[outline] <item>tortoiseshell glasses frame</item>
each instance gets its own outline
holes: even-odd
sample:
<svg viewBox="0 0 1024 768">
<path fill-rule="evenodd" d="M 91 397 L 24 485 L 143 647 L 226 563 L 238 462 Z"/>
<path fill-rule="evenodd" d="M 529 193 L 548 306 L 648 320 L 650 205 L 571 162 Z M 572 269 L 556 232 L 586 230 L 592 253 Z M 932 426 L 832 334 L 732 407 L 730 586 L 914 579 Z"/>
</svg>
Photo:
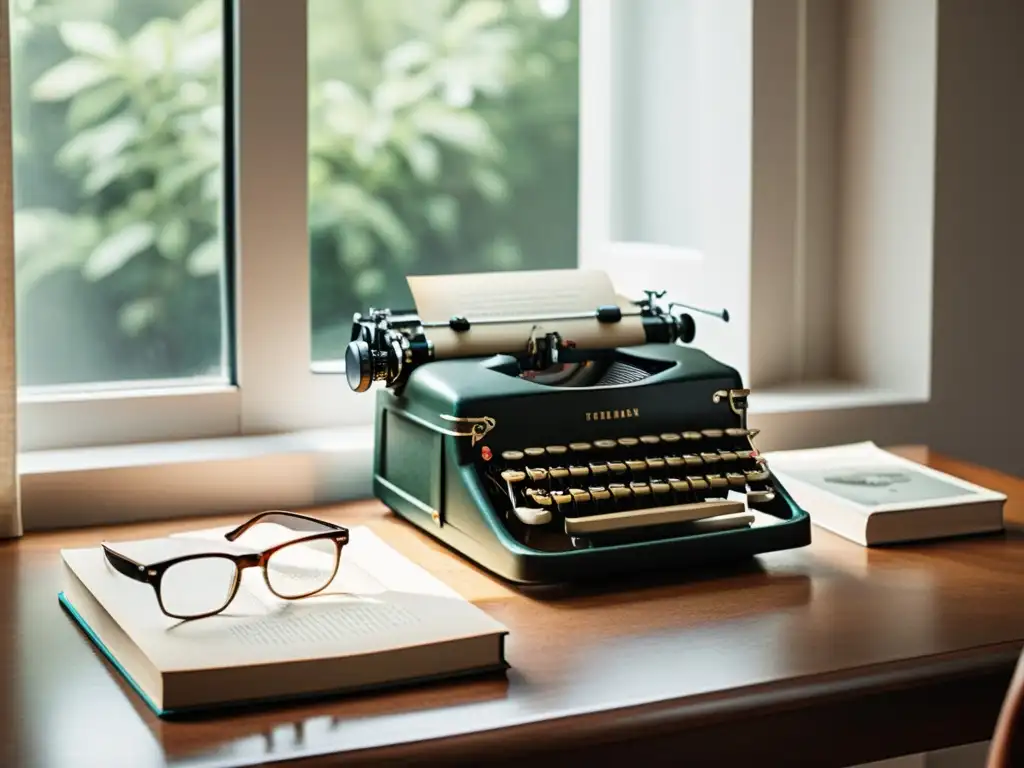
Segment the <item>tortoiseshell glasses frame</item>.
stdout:
<svg viewBox="0 0 1024 768">
<path fill-rule="evenodd" d="M 119 573 L 133 580 L 151 585 L 155 591 L 160 610 L 167 616 L 178 619 L 197 619 L 215 615 L 227 608 L 237 594 L 243 569 L 257 567 L 262 570 L 264 581 L 271 592 L 281 599 L 292 600 L 309 597 L 320 592 L 332 582 L 339 566 L 342 548 L 349 540 L 349 530 L 342 526 L 298 513 L 282 510 L 269 510 L 259 514 L 225 534 L 225 540 L 233 542 L 255 525 L 262 522 L 272 522 L 300 532 L 311 531 L 309 535 L 291 539 L 259 552 L 235 554 L 222 552 L 196 553 L 171 558 L 148 564 L 140 563 L 116 551 L 104 542 L 102 546 L 107 561 Z M 165 575 L 170 568 L 185 562 L 204 560 L 211 558 L 229 561 L 234 564 L 234 576 L 223 604 L 215 609 L 193 614 L 185 614 L 168 610 L 161 589 Z M 300 594 L 286 595 L 276 589 L 268 572 L 268 564 L 273 555 L 287 547 L 321 541 L 333 543 L 333 564 L 323 572 L 323 584 Z"/>
</svg>

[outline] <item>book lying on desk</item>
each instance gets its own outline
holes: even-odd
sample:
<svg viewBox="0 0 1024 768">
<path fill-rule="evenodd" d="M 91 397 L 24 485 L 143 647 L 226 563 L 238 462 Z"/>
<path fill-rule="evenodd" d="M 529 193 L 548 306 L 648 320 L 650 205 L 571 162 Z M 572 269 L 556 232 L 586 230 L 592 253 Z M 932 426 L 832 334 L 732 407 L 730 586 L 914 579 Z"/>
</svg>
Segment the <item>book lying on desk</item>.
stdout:
<svg viewBox="0 0 1024 768">
<path fill-rule="evenodd" d="M 395 551 L 366 527 L 353 527 L 336 577 L 321 594 L 298 600 L 281 600 L 268 590 L 258 568 L 245 569 L 237 595 L 221 614 L 188 621 L 172 619 L 160 611 L 153 587 L 118 574 L 109 566 L 100 547 L 61 550 L 65 577 L 60 602 L 157 715 L 363 690 L 505 669 L 504 644 L 507 629 L 423 569 Z M 223 538 L 224 528 L 111 545 L 119 552 L 143 563 L 199 551 L 241 551 Z"/>
<path fill-rule="evenodd" d="M 870 442 L 853 444 L 814 449 L 772 452 L 764 454 L 770 467 L 801 507 L 809 513 L 812 523 L 865 546 L 1002 531 L 1005 495 L 965 481 L 891 453 Z"/>
</svg>

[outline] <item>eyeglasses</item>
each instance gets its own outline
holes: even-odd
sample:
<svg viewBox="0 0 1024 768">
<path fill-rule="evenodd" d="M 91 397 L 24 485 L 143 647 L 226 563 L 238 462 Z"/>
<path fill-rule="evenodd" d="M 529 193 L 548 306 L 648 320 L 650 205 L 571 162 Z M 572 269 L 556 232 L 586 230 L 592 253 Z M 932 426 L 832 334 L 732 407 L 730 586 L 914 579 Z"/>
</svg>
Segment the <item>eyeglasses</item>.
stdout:
<svg viewBox="0 0 1024 768">
<path fill-rule="evenodd" d="M 278 544 L 261 552 L 234 554 L 215 552 L 184 555 L 149 564 L 142 564 L 110 548 L 105 542 L 102 546 L 107 560 L 114 569 L 128 578 L 153 585 L 161 611 L 170 617 L 180 619 L 204 618 L 222 612 L 236 596 L 244 568 L 261 567 L 267 588 L 277 597 L 288 600 L 305 598 L 320 592 L 330 584 L 338 570 L 342 547 L 349 541 L 349 530 L 341 526 L 292 512 L 274 510 L 261 513 L 226 534 L 224 539 L 233 542 L 258 523 L 273 523 L 308 535 Z"/>
</svg>

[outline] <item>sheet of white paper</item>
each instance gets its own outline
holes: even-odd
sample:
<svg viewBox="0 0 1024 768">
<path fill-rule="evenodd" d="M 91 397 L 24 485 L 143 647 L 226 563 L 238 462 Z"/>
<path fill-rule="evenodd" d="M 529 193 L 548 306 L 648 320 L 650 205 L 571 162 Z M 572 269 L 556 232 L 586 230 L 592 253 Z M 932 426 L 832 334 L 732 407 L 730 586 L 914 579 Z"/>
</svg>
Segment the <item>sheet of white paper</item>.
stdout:
<svg viewBox="0 0 1024 768">
<path fill-rule="evenodd" d="M 495 318 L 538 317 L 574 313 L 594 312 L 599 306 L 618 305 L 620 300 L 607 274 L 597 270 L 541 270 L 513 272 L 484 273 L 438 276 L 410 276 L 408 282 L 420 319 L 426 322 L 446 322 L 453 316 L 467 317 L 470 321 Z M 639 317 L 623 317 L 621 321 L 609 324 L 591 320 L 567 320 L 543 322 L 505 323 L 498 325 L 472 325 L 468 332 L 455 332 L 446 327 L 429 329 L 427 333 L 439 358 L 474 356 L 501 353 L 516 354 L 525 350 L 532 335 L 540 336 L 557 331 L 563 339 L 582 349 L 593 349 L 642 344 L 646 338 Z"/>
</svg>

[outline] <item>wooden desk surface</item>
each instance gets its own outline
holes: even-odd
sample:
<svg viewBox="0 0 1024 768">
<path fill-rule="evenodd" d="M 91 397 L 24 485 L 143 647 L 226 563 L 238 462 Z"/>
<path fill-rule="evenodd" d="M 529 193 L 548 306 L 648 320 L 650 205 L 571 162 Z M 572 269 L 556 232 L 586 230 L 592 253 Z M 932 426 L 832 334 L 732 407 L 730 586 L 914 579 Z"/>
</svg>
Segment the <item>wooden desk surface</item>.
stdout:
<svg viewBox="0 0 1024 768">
<path fill-rule="evenodd" d="M 196 521 L 33 535 L 0 546 L 0 761 L 2 766 L 205 766 L 252 765 L 303 757 L 302 766 L 383 761 L 556 762 L 570 755 L 582 764 L 595 756 L 657 764 L 843 765 L 988 738 L 1024 635 L 1024 481 L 911 449 L 903 454 L 1009 494 L 1007 534 L 877 551 L 864 549 L 815 528 L 811 547 L 766 555 L 741 570 L 705 572 L 687 581 L 650 578 L 588 589 L 518 591 L 476 570 L 373 502 L 341 506 L 330 514 L 348 524 L 368 523 L 401 551 L 417 560 L 510 627 L 507 676 L 282 708 L 195 722 L 165 722 L 151 715 L 58 606 L 60 546 L 92 545 L 102 538 L 149 535 L 196 526 Z"/>
</svg>

